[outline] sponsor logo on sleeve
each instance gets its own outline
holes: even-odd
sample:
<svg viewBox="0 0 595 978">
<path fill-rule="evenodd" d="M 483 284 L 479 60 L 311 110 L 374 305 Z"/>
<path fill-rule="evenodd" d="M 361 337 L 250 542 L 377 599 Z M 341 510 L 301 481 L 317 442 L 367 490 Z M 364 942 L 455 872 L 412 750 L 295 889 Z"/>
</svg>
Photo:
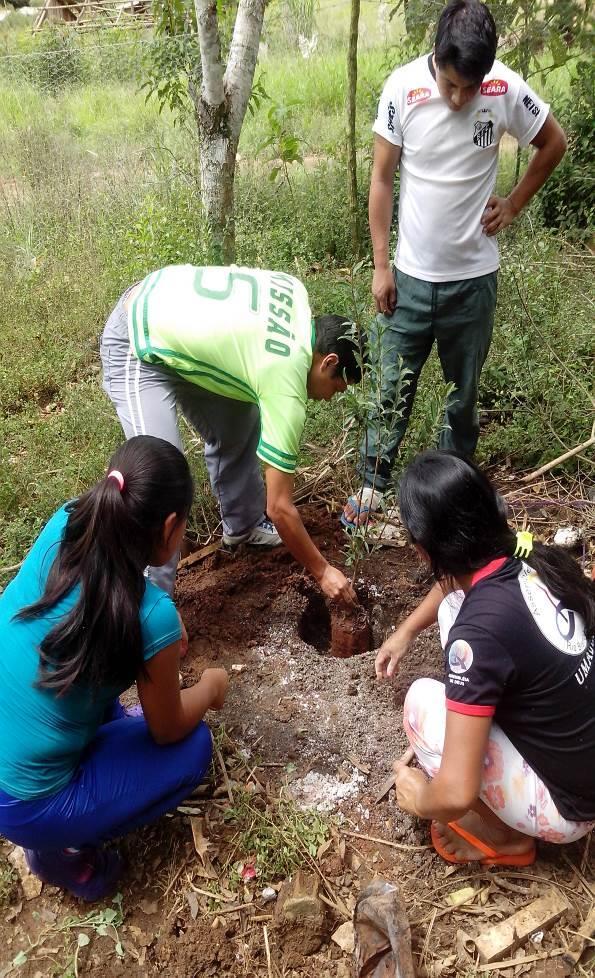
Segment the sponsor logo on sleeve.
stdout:
<svg viewBox="0 0 595 978">
<path fill-rule="evenodd" d="M 502 79 L 494 78 L 483 82 L 481 86 L 481 94 L 485 96 L 500 96 L 506 94 L 508 90 L 508 83 Z"/>
<path fill-rule="evenodd" d="M 395 133 L 394 126 L 395 107 L 392 101 L 389 101 L 387 113 L 388 113 L 388 118 L 387 125 L 390 132 Z"/>
<path fill-rule="evenodd" d="M 525 95 L 522 101 L 527 110 L 534 116 L 536 117 L 540 114 L 540 109 L 530 97 L 529 95 Z"/>
<path fill-rule="evenodd" d="M 451 645 L 449 651 L 449 667 L 452 672 L 459 675 L 467 672 L 473 663 L 473 652 L 469 643 L 464 640 L 456 640 Z"/>
<path fill-rule="evenodd" d="M 408 106 L 423 102 L 431 97 L 431 89 L 424 87 L 419 87 L 408 91 L 406 98 L 406 102 Z"/>
</svg>

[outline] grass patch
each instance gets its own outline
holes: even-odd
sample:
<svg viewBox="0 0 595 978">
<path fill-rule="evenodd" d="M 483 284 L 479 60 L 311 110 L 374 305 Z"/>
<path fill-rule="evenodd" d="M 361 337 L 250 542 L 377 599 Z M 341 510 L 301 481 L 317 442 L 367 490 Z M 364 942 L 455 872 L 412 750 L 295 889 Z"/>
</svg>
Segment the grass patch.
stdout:
<svg viewBox="0 0 595 978">
<path fill-rule="evenodd" d="M 259 797 L 246 791 L 236 792 L 234 805 L 225 811 L 225 821 L 236 830 L 231 842 L 231 851 L 224 868 L 232 883 L 239 884 L 241 880 L 241 867 L 248 863 L 254 865 L 259 879 L 271 880 L 286 879 L 293 871 L 315 859 L 320 848 L 330 838 L 331 822 L 312 809 L 299 810 L 291 800 L 281 797 L 266 805 Z"/>
<path fill-rule="evenodd" d="M 5 856 L 0 856 L 0 909 L 7 909 L 16 899 L 18 891 L 18 878 L 16 872 Z"/>
</svg>

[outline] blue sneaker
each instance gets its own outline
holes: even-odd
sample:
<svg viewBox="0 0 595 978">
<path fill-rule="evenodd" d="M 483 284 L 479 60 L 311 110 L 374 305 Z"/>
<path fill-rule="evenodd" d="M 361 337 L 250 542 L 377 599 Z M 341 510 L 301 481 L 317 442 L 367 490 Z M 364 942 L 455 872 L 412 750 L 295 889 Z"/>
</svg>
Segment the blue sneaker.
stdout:
<svg viewBox="0 0 595 978">
<path fill-rule="evenodd" d="M 144 712 L 140 702 L 132 706 L 124 708 L 124 716 L 131 718 L 135 718 L 144 717 Z"/>
<path fill-rule="evenodd" d="M 250 530 L 242 534 L 234 535 L 223 532 L 223 541 L 224 545 L 233 547 L 243 543 L 254 546 L 268 547 L 274 547 L 280 545 L 282 541 L 272 521 L 264 514 L 259 522 Z"/>
<path fill-rule="evenodd" d="M 105 898 L 114 892 L 123 870 L 123 861 L 117 851 L 86 846 L 79 849 L 67 849 L 44 851 L 29 849 L 24 850 L 26 861 L 30 871 L 44 882 L 69 891 L 72 895 L 89 902 L 94 902 Z"/>
</svg>

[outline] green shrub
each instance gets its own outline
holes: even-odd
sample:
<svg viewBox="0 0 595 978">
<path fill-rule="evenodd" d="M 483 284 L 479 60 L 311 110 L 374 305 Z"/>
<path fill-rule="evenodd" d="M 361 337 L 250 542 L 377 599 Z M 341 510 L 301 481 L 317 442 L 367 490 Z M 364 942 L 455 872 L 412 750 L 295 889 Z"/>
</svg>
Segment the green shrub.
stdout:
<svg viewBox="0 0 595 978">
<path fill-rule="evenodd" d="M 25 63 L 25 74 L 28 81 L 50 94 L 55 94 L 66 87 L 71 86 L 83 80 L 84 74 L 84 66 L 76 34 L 71 28 L 49 27 L 40 34 L 35 50 L 28 55 Z"/>
<path fill-rule="evenodd" d="M 531 229 L 527 218 L 501 241 L 502 262 L 493 344 L 482 374 L 479 403 L 484 422 L 479 447 L 480 457 L 488 462 L 508 458 L 522 466 L 536 465 L 555 457 L 588 437 L 593 419 L 589 415 L 592 372 L 592 259 L 549 231 Z"/>
<path fill-rule="evenodd" d="M 587 239 L 593 235 L 595 204 L 593 163 L 593 121 L 595 109 L 595 66 L 592 61 L 579 62 L 576 75 L 571 82 L 570 92 L 558 108 L 557 114 L 567 134 L 568 148 L 566 155 L 540 192 L 539 203 L 543 220 L 546 226 L 561 230 L 578 239 Z"/>
</svg>

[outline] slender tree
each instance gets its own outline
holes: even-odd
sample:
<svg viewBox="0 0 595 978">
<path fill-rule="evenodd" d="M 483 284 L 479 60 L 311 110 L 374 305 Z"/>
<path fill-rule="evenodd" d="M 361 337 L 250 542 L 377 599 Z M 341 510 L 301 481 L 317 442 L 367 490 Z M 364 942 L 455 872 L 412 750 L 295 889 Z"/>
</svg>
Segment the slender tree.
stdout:
<svg viewBox="0 0 595 978">
<path fill-rule="evenodd" d="M 263 22 L 266 0 L 239 0 L 232 38 L 226 65 L 223 59 L 216 0 L 195 0 L 196 21 L 200 48 L 202 78 L 200 86 L 191 88 L 199 134 L 201 186 L 202 203 L 211 239 L 212 261 L 225 264 L 233 262 L 235 251 L 234 200 L 234 181 L 237 151 L 241 129 L 251 93 Z"/>
</svg>

